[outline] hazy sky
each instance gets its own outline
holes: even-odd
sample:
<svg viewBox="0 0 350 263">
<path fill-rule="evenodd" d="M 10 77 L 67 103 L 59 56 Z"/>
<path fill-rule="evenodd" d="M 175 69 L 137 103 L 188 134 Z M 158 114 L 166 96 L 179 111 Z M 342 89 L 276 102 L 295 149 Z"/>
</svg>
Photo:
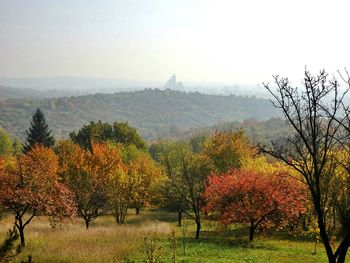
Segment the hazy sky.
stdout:
<svg viewBox="0 0 350 263">
<path fill-rule="evenodd" d="M 173 72 L 185 83 L 189 81 L 252 84 L 270 80 L 273 73 L 300 78 L 306 65 L 314 72 L 324 67 L 330 71 L 346 67 L 350 68 L 350 6 L 349 1 L 291 0 L 222 1 L 160 0 L 91 1 L 49 0 L 36 1 L 26 0 L 0 0 L 0 77 L 90 76 L 139 80 L 166 80 Z"/>
</svg>

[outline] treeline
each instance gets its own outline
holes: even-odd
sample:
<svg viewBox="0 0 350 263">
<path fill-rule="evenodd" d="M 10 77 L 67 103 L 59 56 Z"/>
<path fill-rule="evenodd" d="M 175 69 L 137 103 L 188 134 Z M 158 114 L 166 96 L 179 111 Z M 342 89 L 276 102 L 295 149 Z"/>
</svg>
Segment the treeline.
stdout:
<svg viewBox="0 0 350 263">
<path fill-rule="evenodd" d="M 147 89 L 142 91 L 128 92 L 121 92 L 113 94 L 99 94 L 74 97 L 68 97 L 45 99 L 10 99 L 0 102 L 0 125 L 13 136 L 24 139 L 25 135 L 24 131 L 28 125 L 28 121 L 37 107 L 43 109 L 56 137 L 68 137 L 69 133 L 92 121 L 100 120 L 104 122 L 127 121 L 133 126 L 137 128 L 143 138 L 148 141 L 176 135 L 191 128 L 196 128 L 213 125 L 217 123 L 237 120 L 240 121 L 251 118 L 262 120 L 278 116 L 278 112 L 272 107 L 268 100 L 250 97 L 209 95 L 198 93 L 189 93 L 169 90 Z"/>
</svg>

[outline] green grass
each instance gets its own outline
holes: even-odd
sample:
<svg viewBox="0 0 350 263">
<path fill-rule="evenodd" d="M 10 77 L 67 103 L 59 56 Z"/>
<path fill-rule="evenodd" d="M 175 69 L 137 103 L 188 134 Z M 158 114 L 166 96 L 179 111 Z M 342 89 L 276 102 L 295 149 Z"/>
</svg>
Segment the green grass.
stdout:
<svg viewBox="0 0 350 263">
<path fill-rule="evenodd" d="M 161 262 L 171 262 L 172 256 L 170 234 L 173 228 L 176 234 L 177 244 L 176 262 L 206 262 L 210 263 L 229 262 L 274 262 L 278 263 L 297 262 L 327 262 L 322 244 L 317 244 L 317 252 L 314 256 L 314 242 L 306 241 L 301 237 L 293 237 L 276 233 L 272 234 L 266 234 L 258 233 L 252 243 L 247 241 L 247 228 L 237 225 L 228 230 L 224 230 L 214 223 L 208 221 L 204 222 L 200 240 L 194 240 L 195 225 L 190 221 L 184 221 L 188 226 L 187 236 L 183 237 L 182 228 L 176 227 L 176 214 L 154 210 L 143 212 L 139 215 L 130 214 L 124 226 L 117 225 L 112 216 L 104 216 L 93 222 L 90 229 L 86 230 L 82 221 L 78 219 L 76 222 L 58 226 L 52 230 L 47 218 L 37 218 L 30 224 L 26 230 L 27 245 L 24 250 L 13 262 L 19 262 L 31 254 L 34 261 L 40 263 L 67 262 L 125 262 L 127 258 L 132 262 L 145 262 L 146 257 L 144 241 L 145 237 L 156 237 L 162 252 Z M 4 240 L 7 230 L 12 227 L 13 217 L 5 217 L 0 223 L 0 241 Z M 183 243 L 185 243 L 185 254 Z"/>
</svg>

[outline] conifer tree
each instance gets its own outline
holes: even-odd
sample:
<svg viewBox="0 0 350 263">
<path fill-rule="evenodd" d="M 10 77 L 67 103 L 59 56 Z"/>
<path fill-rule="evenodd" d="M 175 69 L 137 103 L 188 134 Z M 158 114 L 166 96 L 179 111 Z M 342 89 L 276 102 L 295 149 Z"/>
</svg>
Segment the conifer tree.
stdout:
<svg viewBox="0 0 350 263">
<path fill-rule="evenodd" d="M 48 127 L 48 125 L 46 122 L 45 117 L 40 108 L 38 108 L 33 116 L 29 129 L 26 132 L 26 141 L 24 145 L 23 146 L 23 150 L 25 153 L 29 151 L 36 145 L 41 145 L 45 147 L 52 147 L 54 144 L 54 138 L 52 134 L 51 136 L 51 131 Z"/>
</svg>

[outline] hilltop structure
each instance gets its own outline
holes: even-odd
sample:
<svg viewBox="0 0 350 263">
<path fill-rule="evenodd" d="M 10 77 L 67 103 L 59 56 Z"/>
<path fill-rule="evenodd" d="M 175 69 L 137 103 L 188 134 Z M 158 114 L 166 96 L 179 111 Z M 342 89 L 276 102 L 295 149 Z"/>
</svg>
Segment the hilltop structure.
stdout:
<svg viewBox="0 0 350 263">
<path fill-rule="evenodd" d="M 176 76 L 174 73 L 169 79 L 164 86 L 164 88 L 168 89 L 177 90 L 183 90 L 184 88 L 183 83 L 181 82 L 177 82 Z"/>
</svg>

